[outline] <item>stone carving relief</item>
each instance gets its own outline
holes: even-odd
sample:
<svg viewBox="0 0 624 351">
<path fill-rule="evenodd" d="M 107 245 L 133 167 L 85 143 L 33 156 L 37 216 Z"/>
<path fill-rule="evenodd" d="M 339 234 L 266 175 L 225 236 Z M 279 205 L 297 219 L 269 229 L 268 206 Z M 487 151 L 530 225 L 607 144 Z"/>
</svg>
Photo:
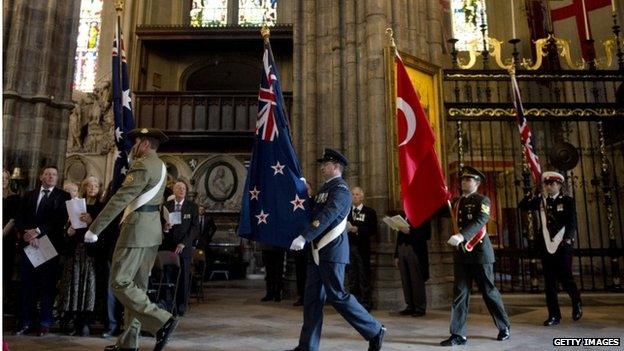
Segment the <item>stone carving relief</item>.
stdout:
<svg viewBox="0 0 624 351">
<path fill-rule="evenodd" d="M 97 85 L 92 93 L 88 93 L 77 102 L 69 118 L 68 149 L 69 153 L 107 154 L 115 145 L 114 140 L 114 118 L 112 106 L 112 97 L 111 84 L 108 80 Z"/>
</svg>

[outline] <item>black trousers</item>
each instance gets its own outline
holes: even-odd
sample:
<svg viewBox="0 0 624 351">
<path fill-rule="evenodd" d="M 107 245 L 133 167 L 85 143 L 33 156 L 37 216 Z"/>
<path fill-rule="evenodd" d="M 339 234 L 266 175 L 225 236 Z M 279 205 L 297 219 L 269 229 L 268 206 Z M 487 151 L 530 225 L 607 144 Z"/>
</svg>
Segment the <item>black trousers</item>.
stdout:
<svg viewBox="0 0 624 351">
<path fill-rule="evenodd" d="M 412 310 L 415 312 L 426 313 L 427 302 L 426 295 L 426 290 L 422 264 L 419 260 L 411 245 L 401 244 L 398 248 L 399 267 L 401 278 L 405 302 L 407 306 L 407 309 Z"/>
<path fill-rule="evenodd" d="M 553 254 L 544 254 L 542 257 L 542 263 L 545 281 L 545 289 L 546 299 L 549 317 L 561 318 L 561 314 L 558 302 L 558 298 L 559 282 L 571 299 L 573 304 L 580 301 L 580 295 L 573 277 L 571 268 L 573 255 L 573 251 L 571 247 L 561 247 Z"/>
<path fill-rule="evenodd" d="M 308 259 L 306 250 L 301 250 L 297 251 L 294 251 L 295 268 L 296 278 L 297 294 L 302 300 L 305 295 L 305 288 L 307 272 Z"/>
<path fill-rule="evenodd" d="M 457 335 L 466 336 L 466 324 L 469 307 L 469 301 L 473 279 L 476 282 L 479 289 L 490 314 L 499 331 L 510 326 L 509 319 L 503 305 L 501 296 L 494 283 L 493 263 L 486 264 L 454 263 L 454 300 L 452 306 L 450 332 Z"/>
<path fill-rule="evenodd" d="M 285 253 L 285 249 L 272 249 L 268 250 L 261 250 L 266 272 L 265 279 L 267 287 L 267 295 L 272 296 L 281 296 L 283 285 L 284 257 Z"/>
<path fill-rule="evenodd" d="M 350 263 L 346 266 L 347 274 L 347 286 L 348 290 L 367 310 L 370 309 L 372 304 L 370 278 L 371 280 L 370 259 L 370 250 L 366 250 L 355 246 L 350 246 Z"/>
<path fill-rule="evenodd" d="M 180 274 L 177 286 L 176 299 L 174 303 L 173 298 L 174 288 L 161 288 L 165 290 L 160 293 L 165 297 L 163 299 L 168 310 L 172 312 L 175 303 L 177 313 L 185 313 L 187 309 L 190 290 L 190 273 L 191 257 L 180 256 Z M 175 284 L 176 277 L 178 273 L 177 267 L 173 266 L 164 266 L 164 281 L 167 283 Z"/>
</svg>

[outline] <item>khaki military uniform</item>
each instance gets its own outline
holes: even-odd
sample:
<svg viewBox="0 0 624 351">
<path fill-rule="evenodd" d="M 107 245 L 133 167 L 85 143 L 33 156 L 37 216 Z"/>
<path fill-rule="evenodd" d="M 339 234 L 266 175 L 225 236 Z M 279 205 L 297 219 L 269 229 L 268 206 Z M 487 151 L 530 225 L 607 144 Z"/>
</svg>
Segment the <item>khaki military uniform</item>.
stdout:
<svg viewBox="0 0 624 351">
<path fill-rule="evenodd" d="M 138 348 L 141 327 L 154 334 L 171 318 L 171 314 L 150 301 L 146 293 L 148 278 L 156 257 L 158 248 L 162 241 L 162 228 L 158 206 L 161 205 L 165 188 L 164 181 L 155 196 L 144 205 L 127 215 L 121 226 L 121 231 L 113 254 L 111 272 L 111 285 L 114 295 L 125 306 L 125 329 L 118 339 L 117 346 L 124 348 Z M 156 186 L 161 179 L 163 163 L 155 152 L 151 152 L 141 158 L 133 162 L 123 184 L 113 196 L 99 215 L 90 226 L 90 231 L 99 236 L 106 226 L 124 210 L 132 200 Z"/>
</svg>

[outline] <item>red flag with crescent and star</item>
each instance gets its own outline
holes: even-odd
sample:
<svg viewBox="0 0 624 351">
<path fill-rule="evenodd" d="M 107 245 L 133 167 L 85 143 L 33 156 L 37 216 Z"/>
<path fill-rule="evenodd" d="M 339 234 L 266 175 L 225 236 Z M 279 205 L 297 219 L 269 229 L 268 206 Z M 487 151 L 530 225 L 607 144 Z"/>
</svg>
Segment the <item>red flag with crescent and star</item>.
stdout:
<svg viewBox="0 0 624 351">
<path fill-rule="evenodd" d="M 450 197 L 435 148 L 435 135 L 432 129 L 400 56 L 396 54 L 397 80 L 397 92 L 396 103 L 397 107 L 398 147 L 401 190 L 404 210 L 411 225 L 417 228 L 446 204 Z"/>
</svg>

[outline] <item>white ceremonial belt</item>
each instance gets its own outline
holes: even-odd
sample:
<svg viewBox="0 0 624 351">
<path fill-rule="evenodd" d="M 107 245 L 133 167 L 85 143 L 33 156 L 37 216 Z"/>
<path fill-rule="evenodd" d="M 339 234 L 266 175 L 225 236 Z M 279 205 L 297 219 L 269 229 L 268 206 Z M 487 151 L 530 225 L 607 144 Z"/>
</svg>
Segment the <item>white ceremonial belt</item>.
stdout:
<svg viewBox="0 0 624 351">
<path fill-rule="evenodd" d="M 560 229 L 553 239 L 551 237 L 547 226 L 547 222 L 545 210 L 546 204 L 545 206 L 545 201 L 542 197 L 542 202 L 540 208 L 540 216 L 542 228 L 542 231 L 546 248 L 550 254 L 554 254 L 557 250 L 563 238 L 565 230 L 565 226 Z"/>
<path fill-rule="evenodd" d="M 164 163 L 162 165 L 161 177 L 157 184 L 150 189 L 146 192 L 142 194 L 129 203 L 127 207 L 125 208 L 121 223 L 123 223 L 129 214 L 153 199 L 158 193 L 160 189 L 164 183 L 166 176 L 166 167 Z"/>
<path fill-rule="evenodd" d="M 325 246 L 341 235 L 346 228 L 347 218 L 346 216 L 341 223 L 336 226 L 330 231 L 325 234 L 320 240 L 317 245 L 312 245 L 312 253 L 315 264 L 319 265 L 320 260 L 319 255 L 319 251 Z"/>
</svg>

